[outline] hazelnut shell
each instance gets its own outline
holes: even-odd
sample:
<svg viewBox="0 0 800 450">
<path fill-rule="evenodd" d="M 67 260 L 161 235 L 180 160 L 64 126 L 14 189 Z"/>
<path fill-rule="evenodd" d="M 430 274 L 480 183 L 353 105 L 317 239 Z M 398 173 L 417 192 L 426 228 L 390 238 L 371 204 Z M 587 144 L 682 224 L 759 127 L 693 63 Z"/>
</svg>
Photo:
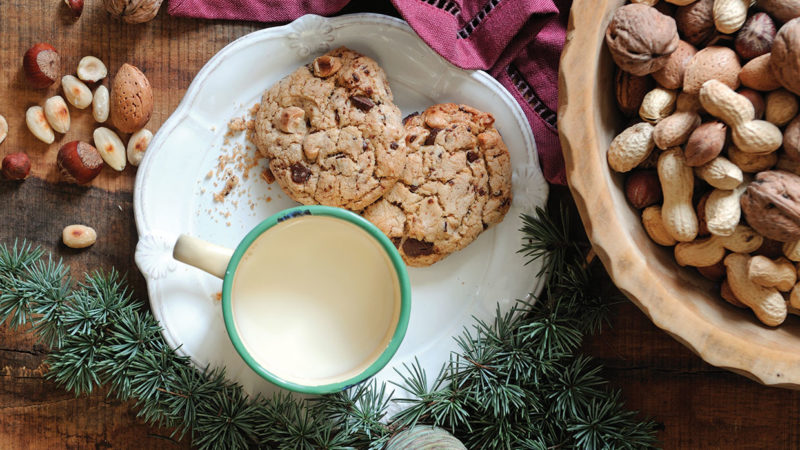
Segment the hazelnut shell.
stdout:
<svg viewBox="0 0 800 450">
<path fill-rule="evenodd" d="M 99 152 L 91 145 L 85 142 L 79 141 L 73 141 L 65 144 L 60 148 L 57 157 L 57 164 L 65 181 L 81 184 L 87 183 L 94 179 L 101 171 L 103 167 L 103 160 Z"/>
</svg>

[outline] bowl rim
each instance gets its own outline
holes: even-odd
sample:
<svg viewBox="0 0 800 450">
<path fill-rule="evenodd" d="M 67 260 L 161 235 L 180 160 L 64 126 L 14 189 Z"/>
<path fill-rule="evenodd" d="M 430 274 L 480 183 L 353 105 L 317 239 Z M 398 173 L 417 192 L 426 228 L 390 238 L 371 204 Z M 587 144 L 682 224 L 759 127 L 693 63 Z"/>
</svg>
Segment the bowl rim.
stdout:
<svg viewBox="0 0 800 450">
<path fill-rule="evenodd" d="M 622 292 L 648 316 L 655 325 L 668 333 L 711 365 L 727 369 L 767 385 L 800 389 L 800 353 L 755 344 L 745 337 L 719 327 L 705 319 L 700 313 L 675 298 L 667 286 L 650 271 L 644 254 L 629 236 L 618 231 L 625 228 L 622 218 L 616 210 L 611 195 L 600 195 L 609 192 L 604 178 L 609 170 L 604 151 L 592 151 L 600 148 L 596 131 L 596 123 L 586 117 L 593 109 L 599 88 L 594 77 L 598 70 L 603 45 L 597 47 L 598 58 L 586 58 L 586 49 L 593 45 L 592 38 L 597 36 L 602 44 L 604 32 L 614 10 L 608 7 L 623 4 L 625 0 L 574 0 L 571 10 L 564 49 L 560 60 L 559 83 L 558 129 L 566 166 L 568 184 L 585 229 L 594 249 L 618 289 Z M 580 70 L 563 70 L 569 67 L 580 67 Z"/>
</svg>

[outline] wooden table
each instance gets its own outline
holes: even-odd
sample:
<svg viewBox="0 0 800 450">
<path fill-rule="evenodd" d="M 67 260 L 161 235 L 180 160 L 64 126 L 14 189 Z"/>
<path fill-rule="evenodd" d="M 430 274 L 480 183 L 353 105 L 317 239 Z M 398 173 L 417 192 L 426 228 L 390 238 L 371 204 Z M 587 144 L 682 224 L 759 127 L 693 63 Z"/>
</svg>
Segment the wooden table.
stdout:
<svg viewBox="0 0 800 450">
<path fill-rule="evenodd" d="M 55 164 L 58 143 L 76 139 L 90 140 L 93 123 L 90 112 L 73 110 L 73 126 L 69 132 L 50 147 L 34 139 L 24 125 L 24 112 L 30 105 L 41 104 L 58 89 L 36 90 L 27 87 L 21 67 L 22 53 L 37 41 L 49 42 L 61 51 L 63 70 L 72 72 L 83 55 L 99 56 L 113 73 L 124 62 L 132 62 L 146 73 L 155 89 L 155 112 L 148 128 L 155 131 L 175 109 L 196 73 L 209 58 L 232 40 L 265 26 L 261 24 L 179 19 L 167 16 L 165 6 L 155 21 L 134 27 L 108 18 L 99 1 L 88 1 L 83 16 L 74 22 L 60 0 L 7 0 L 0 2 L 0 113 L 9 120 L 9 137 L 0 147 L 0 155 L 26 150 L 33 163 L 32 177 L 22 183 L 0 181 L 0 204 L 3 208 L 0 242 L 9 243 L 22 237 L 62 257 L 78 277 L 86 270 L 115 267 L 126 273 L 139 299 L 147 296 L 144 282 L 134 265 L 133 254 L 137 238 L 132 211 L 133 167 L 118 174 L 107 168 L 88 188 L 61 183 Z M 628 405 L 660 423 L 659 437 L 665 448 L 800 448 L 800 392 L 764 387 L 740 376 L 706 364 L 654 325 L 628 301 L 613 306 L 612 328 L 586 341 L 585 350 L 604 364 L 612 386 L 620 388 Z M 180 448 L 190 443 L 171 440 L 168 431 L 146 426 L 136 419 L 132 405 L 107 398 L 104 391 L 77 398 L 43 378 L 45 350 L 30 334 L 4 327 L 0 327 L 0 448 Z M 70 223 L 88 223 L 97 229 L 100 239 L 89 251 L 73 251 L 60 244 L 60 230 Z M 345 13 L 364 10 L 396 14 L 389 3 L 359 0 L 346 7 Z"/>
</svg>

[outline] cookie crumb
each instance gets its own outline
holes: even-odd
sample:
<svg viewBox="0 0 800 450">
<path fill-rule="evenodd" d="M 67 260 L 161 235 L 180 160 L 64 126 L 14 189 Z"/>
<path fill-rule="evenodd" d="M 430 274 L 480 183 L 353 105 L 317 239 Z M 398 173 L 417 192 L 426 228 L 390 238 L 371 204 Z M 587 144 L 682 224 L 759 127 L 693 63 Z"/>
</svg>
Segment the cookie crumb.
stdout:
<svg viewBox="0 0 800 450">
<path fill-rule="evenodd" d="M 219 301 L 221 301 L 222 297 L 222 292 L 220 291 L 214 294 L 214 300 Z"/>
<path fill-rule="evenodd" d="M 220 192 L 214 195 L 214 200 L 217 202 L 222 202 L 238 184 L 239 180 L 238 176 L 231 173 L 229 173 L 227 178 L 225 184 Z"/>
<path fill-rule="evenodd" d="M 236 133 L 243 131 L 247 128 L 245 120 L 241 117 L 237 117 L 232 119 L 228 123 L 228 128 L 229 132 Z"/>
</svg>

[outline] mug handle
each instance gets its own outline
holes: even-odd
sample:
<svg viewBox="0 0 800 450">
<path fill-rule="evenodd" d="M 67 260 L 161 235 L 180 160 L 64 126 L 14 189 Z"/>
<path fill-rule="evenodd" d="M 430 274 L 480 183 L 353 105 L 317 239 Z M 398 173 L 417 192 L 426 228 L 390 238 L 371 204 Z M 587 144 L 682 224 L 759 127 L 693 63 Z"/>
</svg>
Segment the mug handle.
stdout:
<svg viewBox="0 0 800 450">
<path fill-rule="evenodd" d="M 175 244 L 172 258 L 200 269 L 220 279 L 224 278 L 227 267 L 233 254 L 233 250 L 217 245 L 189 235 L 182 234 L 178 238 Z"/>
</svg>

